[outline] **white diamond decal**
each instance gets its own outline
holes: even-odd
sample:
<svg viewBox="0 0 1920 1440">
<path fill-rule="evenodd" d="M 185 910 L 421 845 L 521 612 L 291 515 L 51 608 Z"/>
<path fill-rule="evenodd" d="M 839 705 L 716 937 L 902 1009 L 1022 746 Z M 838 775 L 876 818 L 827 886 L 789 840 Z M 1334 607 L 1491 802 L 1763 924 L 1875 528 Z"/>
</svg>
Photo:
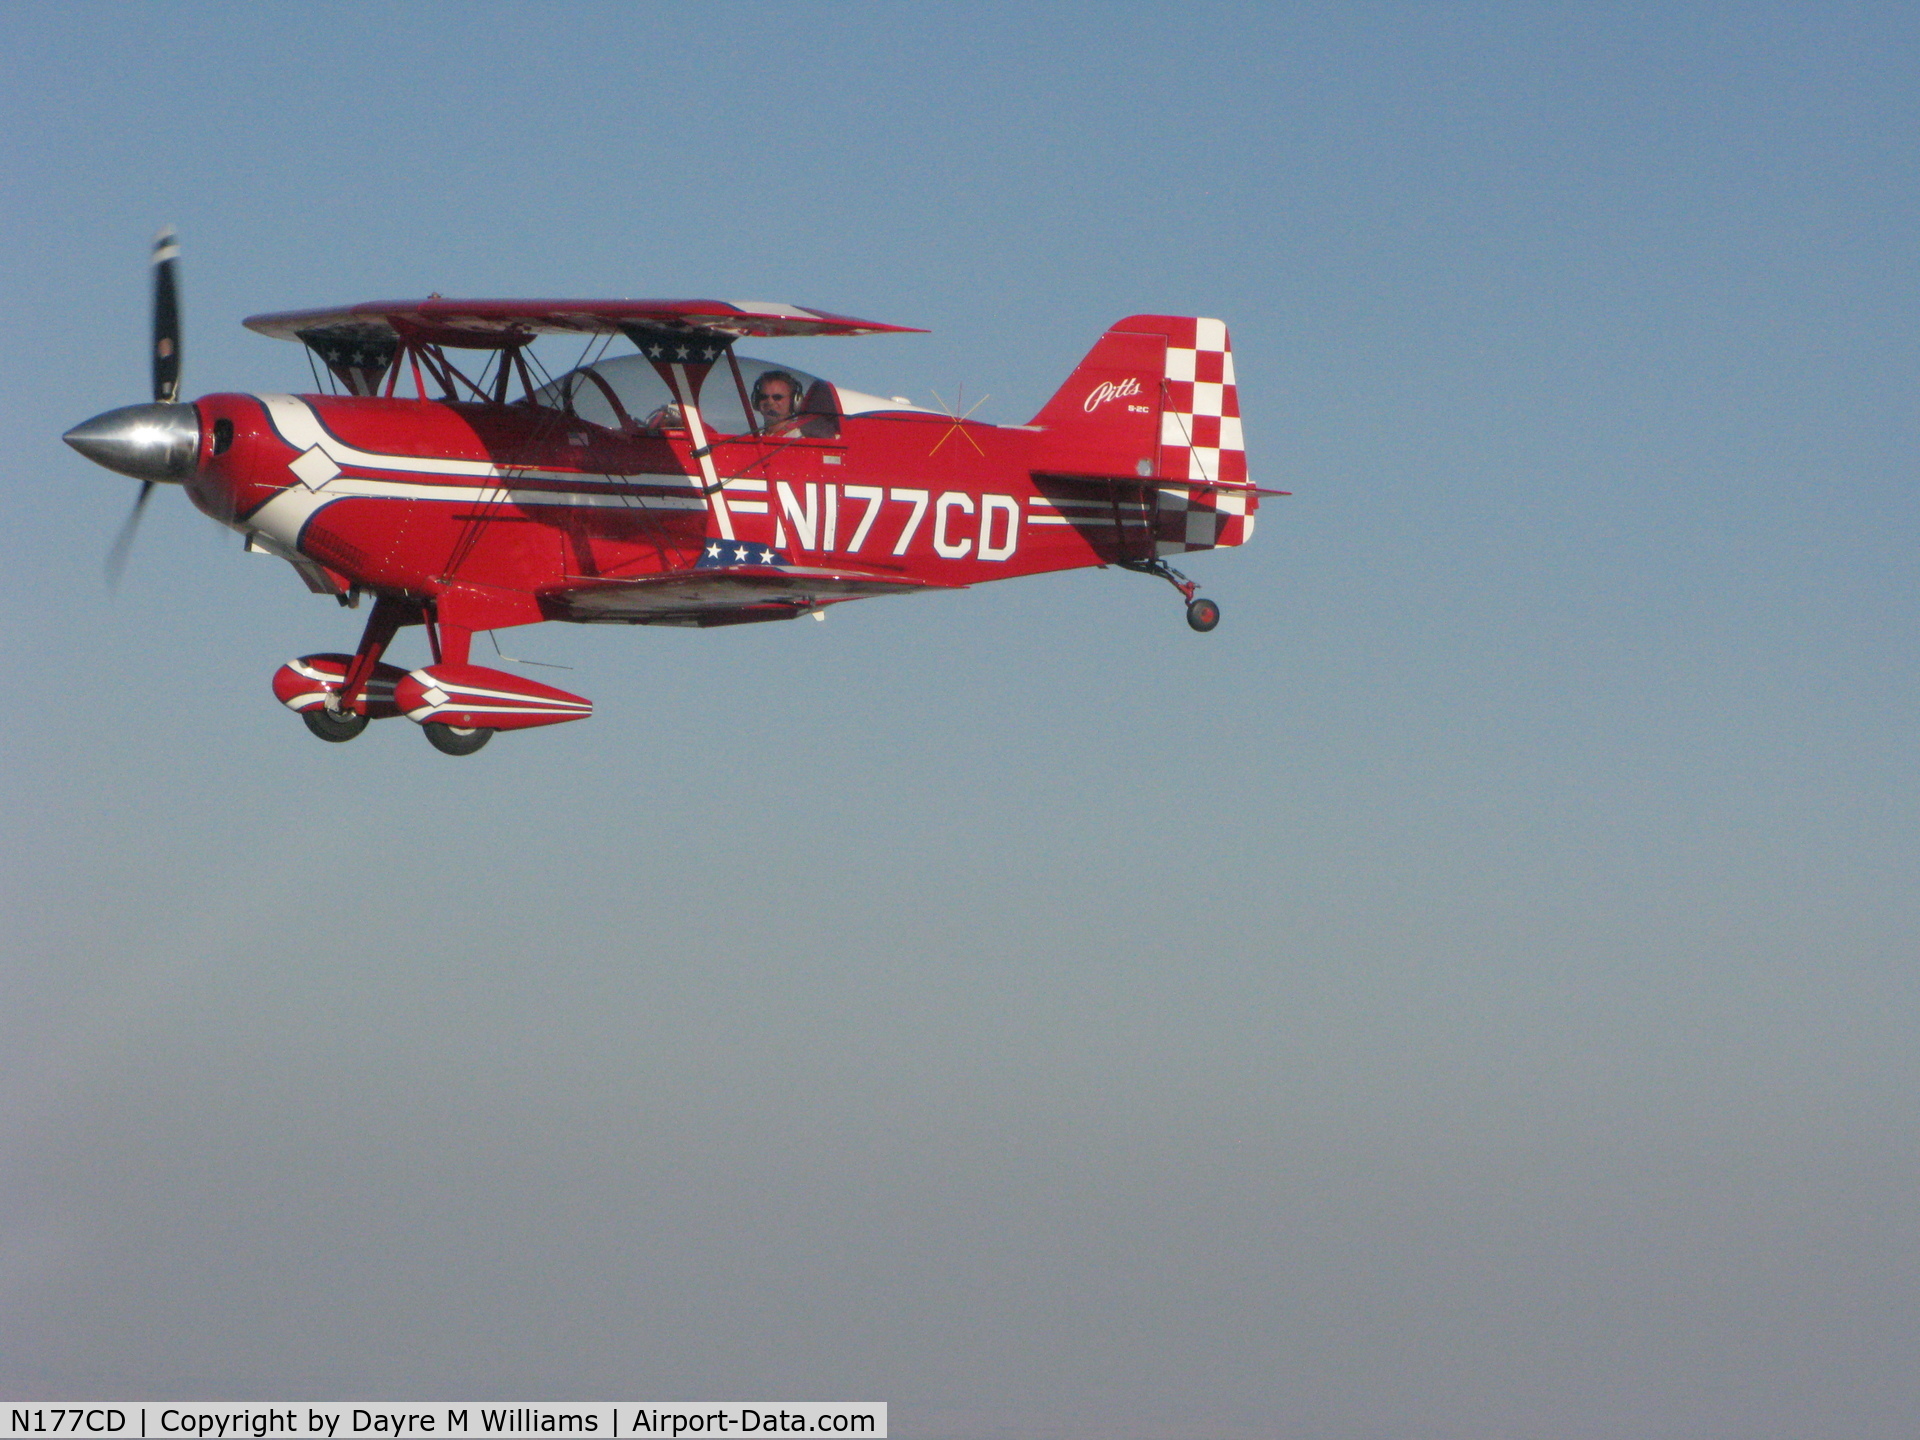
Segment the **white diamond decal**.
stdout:
<svg viewBox="0 0 1920 1440">
<path fill-rule="evenodd" d="M 339 466 L 316 444 L 288 464 L 290 469 L 310 490 L 317 491 L 342 473 Z"/>
</svg>

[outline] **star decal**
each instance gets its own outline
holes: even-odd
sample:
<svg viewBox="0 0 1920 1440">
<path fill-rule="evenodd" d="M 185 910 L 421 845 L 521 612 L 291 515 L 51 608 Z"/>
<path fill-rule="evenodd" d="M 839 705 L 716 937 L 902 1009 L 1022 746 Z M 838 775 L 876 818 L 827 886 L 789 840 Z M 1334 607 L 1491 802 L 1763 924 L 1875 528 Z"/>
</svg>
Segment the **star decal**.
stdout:
<svg viewBox="0 0 1920 1440">
<path fill-rule="evenodd" d="M 776 567 L 783 567 L 791 563 L 778 547 L 760 541 L 732 540 L 720 540 L 709 537 L 703 546 L 696 564 L 697 569 L 726 569 L 741 565 Z"/>
<path fill-rule="evenodd" d="M 733 339 L 702 327 L 649 321 L 637 321 L 620 326 L 634 344 L 638 353 L 662 366 L 678 363 L 711 365 L 725 354 Z"/>
</svg>

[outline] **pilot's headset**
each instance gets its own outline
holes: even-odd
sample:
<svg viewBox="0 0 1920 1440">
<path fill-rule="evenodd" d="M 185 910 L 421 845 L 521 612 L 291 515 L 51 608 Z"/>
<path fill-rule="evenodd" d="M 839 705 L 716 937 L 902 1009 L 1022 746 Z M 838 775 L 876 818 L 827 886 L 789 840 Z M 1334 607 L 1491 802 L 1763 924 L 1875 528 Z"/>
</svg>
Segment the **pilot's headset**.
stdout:
<svg viewBox="0 0 1920 1440">
<path fill-rule="evenodd" d="M 759 414 L 761 403 L 765 396 L 765 388 L 769 382 L 776 380 L 784 382 L 789 388 L 794 398 L 794 413 L 799 414 L 804 394 L 804 388 L 793 373 L 778 369 L 769 369 L 756 378 L 751 393 L 752 408 Z"/>
</svg>

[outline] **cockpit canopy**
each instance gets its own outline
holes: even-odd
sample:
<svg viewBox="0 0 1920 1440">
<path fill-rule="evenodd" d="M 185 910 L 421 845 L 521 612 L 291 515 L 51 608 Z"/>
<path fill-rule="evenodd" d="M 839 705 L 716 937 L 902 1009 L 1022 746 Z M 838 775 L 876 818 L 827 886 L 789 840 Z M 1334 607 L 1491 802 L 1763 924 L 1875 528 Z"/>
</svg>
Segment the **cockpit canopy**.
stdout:
<svg viewBox="0 0 1920 1440">
<path fill-rule="evenodd" d="M 698 399 L 703 422 L 709 431 L 721 435 L 759 434 L 772 430 L 814 438 L 836 438 L 842 413 L 839 395 L 832 383 L 787 364 L 737 356 L 738 382 L 729 366 L 717 365 L 708 373 Z M 565 411 L 591 424 L 629 433 L 650 433 L 685 428 L 669 387 L 651 361 L 640 354 L 610 358 L 572 371 L 536 392 L 535 404 Z M 769 409 L 794 417 L 782 426 Z"/>
</svg>

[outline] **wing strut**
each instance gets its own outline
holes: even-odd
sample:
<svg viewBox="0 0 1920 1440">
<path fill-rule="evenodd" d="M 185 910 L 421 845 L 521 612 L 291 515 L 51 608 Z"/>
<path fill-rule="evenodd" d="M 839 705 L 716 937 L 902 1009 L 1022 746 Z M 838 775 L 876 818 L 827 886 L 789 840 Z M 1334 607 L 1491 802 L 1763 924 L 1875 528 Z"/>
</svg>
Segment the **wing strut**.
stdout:
<svg viewBox="0 0 1920 1440">
<path fill-rule="evenodd" d="M 670 366 L 671 384 L 687 425 L 693 454 L 700 466 L 703 488 L 721 538 L 731 540 L 736 539 L 725 497 L 723 483 L 718 479 L 702 418 L 694 397 L 696 387 L 688 381 L 687 366 L 676 362 Z"/>
<path fill-rule="evenodd" d="M 629 323 L 621 327 L 669 386 L 685 420 L 694 458 L 699 466 L 703 491 L 720 538 L 730 540 L 736 538 L 722 483 L 711 458 L 711 447 L 696 398 L 710 368 L 724 355 L 728 355 L 735 336 L 717 330 L 691 327 L 678 329 L 660 325 Z"/>
</svg>

